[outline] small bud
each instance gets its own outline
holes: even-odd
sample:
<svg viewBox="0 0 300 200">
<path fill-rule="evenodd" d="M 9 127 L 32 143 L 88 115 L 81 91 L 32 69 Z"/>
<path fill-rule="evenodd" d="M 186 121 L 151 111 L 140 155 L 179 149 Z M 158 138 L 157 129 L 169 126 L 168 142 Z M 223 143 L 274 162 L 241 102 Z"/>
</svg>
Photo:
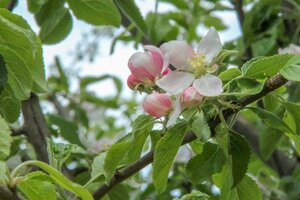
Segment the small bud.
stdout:
<svg viewBox="0 0 300 200">
<path fill-rule="evenodd" d="M 199 93 L 197 91 L 194 87 L 187 87 L 183 92 L 181 98 L 181 102 L 183 106 L 188 108 L 199 105 L 203 100 L 203 96 Z"/>
<path fill-rule="evenodd" d="M 141 83 L 131 74 L 132 75 L 129 75 L 127 80 L 127 84 L 130 89 L 135 90 L 137 85 Z"/>
<path fill-rule="evenodd" d="M 165 116 L 166 116 L 171 112 L 172 108 L 172 100 L 170 96 L 166 94 L 162 94 L 157 92 L 154 92 L 146 97 L 142 105 L 145 111 L 146 112 L 150 115 L 155 117 L 158 118 Z"/>
</svg>

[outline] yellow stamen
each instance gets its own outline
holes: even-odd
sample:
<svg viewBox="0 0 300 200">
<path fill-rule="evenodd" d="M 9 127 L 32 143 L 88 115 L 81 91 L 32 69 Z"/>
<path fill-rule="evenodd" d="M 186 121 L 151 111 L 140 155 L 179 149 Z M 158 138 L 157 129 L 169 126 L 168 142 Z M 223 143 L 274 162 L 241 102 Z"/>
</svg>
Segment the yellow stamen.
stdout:
<svg viewBox="0 0 300 200">
<path fill-rule="evenodd" d="M 191 65 L 194 70 L 195 75 L 198 77 L 203 75 L 207 73 L 207 70 L 205 66 L 205 55 L 199 52 L 196 52 L 194 57 L 189 60 L 190 65 Z"/>
</svg>

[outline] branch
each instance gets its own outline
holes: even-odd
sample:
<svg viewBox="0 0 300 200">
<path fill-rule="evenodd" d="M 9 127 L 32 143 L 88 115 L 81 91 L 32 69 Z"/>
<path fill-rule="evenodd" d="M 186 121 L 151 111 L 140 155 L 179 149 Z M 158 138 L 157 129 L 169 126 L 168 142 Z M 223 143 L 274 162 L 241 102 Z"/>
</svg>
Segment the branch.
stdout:
<svg viewBox="0 0 300 200">
<path fill-rule="evenodd" d="M 10 0 L 12 1 L 8 4 L 7 9 L 7 10 L 12 11 L 14 9 L 18 2 L 18 0 Z"/>
<path fill-rule="evenodd" d="M 13 191 L 6 187 L 0 185 L 0 199 L 3 200 L 21 200 L 17 194 L 17 193 Z"/>
<path fill-rule="evenodd" d="M 24 118 L 24 127 L 26 131 L 25 132 L 28 140 L 33 146 L 37 155 L 37 159 L 42 161 L 48 163 L 47 143 L 46 140 L 47 137 L 50 137 L 50 132 L 47 125 L 45 120 L 40 106 L 38 97 L 37 95 L 32 93 L 29 99 L 22 102 L 22 111 Z"/>
<path fill-rule="evenodd" d="M 153 160 L 154 151 L 152 150 L 142 157 L 137 161 L 131 164 L 125 168 L 116 172 L 114 176 L 111 180 L 109 184 L 104 184 L 99 188 L 95 191 L 93 195 L 95 199 L 99 199 L 109 192 L 114 186 L 118 184 L 132 175 L 136 173 L 152 162 Z M 240 106 L 242 108 L 260 99 L 267 94 L 272 91 L 284 85 L 288 81 L 280 75 L 276 75 L 268 80 L 265 85 L 263 89 L 260 93 L 253 95 L 247 96 L 241 99 L 235 103 L 236 106 Z M 208 124 L 213 133 L 216 126 L 221 123 L 220 117 L 218 117 L 209 120 Z M 191 142 L 197 138 L 195 134 L 189 131 L 185 137 L 182 144 L 183 145 Z M 234 110 L 228 107 L 223 113 L 224 117 L 227 119 L 239 110 Z"/>
</svg>

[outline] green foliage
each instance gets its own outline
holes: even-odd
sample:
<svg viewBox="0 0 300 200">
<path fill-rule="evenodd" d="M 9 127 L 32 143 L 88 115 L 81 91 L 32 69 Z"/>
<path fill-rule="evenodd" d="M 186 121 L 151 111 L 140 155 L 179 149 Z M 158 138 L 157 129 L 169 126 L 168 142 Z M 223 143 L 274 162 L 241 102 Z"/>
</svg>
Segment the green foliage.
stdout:
<svg viewBox="0 0 300 200">
<path fill-rule="evenodd" d="M 262 157 L 266 160 L 268 160 L 271 155 L 275 150 L 276 149 L 278 144 L 283 136 L 282 132 L 281 132 L 278 130 L 271 127 L 265 127 L 261 132 L 259 136 L 259 147 Z"/>
<path fill-rule="evenodd" d="M 49 161 L 50 165 L 59 170 L 61 170 L 63 165 L 65 162 L 69 157 L 70 156 L 75 145 L 70 144 L 56 143 L 49 139 L 47 139 L 47 146 L 49 157 Z"/>
<path fill-rule="evenodd" d="M 232 131 L 230 133 L 230 143 L 229 152 L 231 156 L 232 160 L 232 169 L 233 183 L 232 188 L 236 187 L 245 176 L 250 158 L 251 152 L 250 146 L 249 145 L 246 139 L 242 136 Z"/>
<path fill-rule="evenodd" d="M 2 92 L 0 96 L 0 111 L 3 116 L 7 122 L 12 123 L 16 121 L 19 117 L 21 108 L 21 101 L 13 97 L 12 92 L 8 92 L 11 91 L 8 87 L 8 89 L 3 91 Z"/>
<path fill-rule="evenodd" d="M 159 195 L 161 193 L 166 189 L 167 185 L 169 172 L 174 159 L 186 133 L 186 124 L 184 123 L 178 123 L 168 130 L 162 139 L 159 140 L 154 150 L 153 171 L 153 183 L 156 190 Z"/>
<path fill-rule="evenodd" d="M 227 82 L 225 81 L 230 81 L 235 78 L 241 75 L 241 71 L 237 68 L 231 68 L 219 74 L 219 77 L 221 80 Z"/>
<path fill-rule="evenodd" d="M 22 180 L 18 185 L 18 189 L 27 199 L 34 200 L 56 200 L 56 193 L 55 188 L 53 184 L 49 182 L 36 180 L 34 179 L 24 179 L 26 180 Z"/>
<path fill-rule="evenodd" d="M 0 54 L 0 95 L 1 93 L 1 92 L 4 88 L 7 83 L 7 73 L 5 61 L 4 61 L 2 56 Z"/>
<path fill-rule="evenodd" d="M 81 186 L 75 183 L 74 183 L 68 179 L 62 174 L 57 170 L 50 166 L 45 163 L 38 161 L 28 161 L 23 163 L 18 167 L 20 167 L 26 165 L 33 165 L 37 166 L 42 169 L 48 173 L 50 178 L 57 184 L 69 191 L 77 195 L 83 199 L 84 200 L 91 200 L 93 199 L 91 194 L 85 189 Z M 16 168 L 14 172 L 12 172 L 12 175 L 16 175 L 15 174 L 19 168 Z"/>
<path fill-rule="evenodd" d="M 243 76 L 245 77 L 261 79 L 274 75 L 280 71 L 289 61 L 293 56 L 294 55 L 289 54 L 278 54 L 280 55 L 276 55 L 268 57 L 263 57 L 254 61 L 249 64 L 243 66 L 242 68 Z"/>
<path fill-rule="evenodd" d="M 286 102 L 282 104 L 284 105 L 284 106 L 291 115 L 294 120 L 296 123 L 296 133 L 299 134 L 300 134 L 300 124 L 298 123 L 300 120 L 300 104 L 298 104 L 290 102 Z"/>
<path fill-rule="evenodd" d="M 95 25 L 110 25 L 119 26 L 121 21 L 121 17 L 117 9 L 112 0 L 75 0 L 77 1 L 71 0 L 67 0 L 69 6 L 72 11 L 76 17 L 77 18 L 83 20 L 88 23 Z"/>
<path fill-rule="evenodd" d="M 199 184 L 211 177 L 214 173 L 217 173 L 221 171 L 225 161 L 225 156 L 223 152 L 219 146 L 215 144 L 207 142 L 205 144 L 201 153 L 197 155 L 188 162 L 186 168 L 186 173 L 189 180 L 195 184 Z"/>
<path fill-rule="evenodd" d="M 5 120 L 0 116 L 0 139 L 1 137 L 0 144 L 0 161 L 3 160 L 4 160 L 8 157 L 10 153 L 10 149 L 12 140 L 11 135 L 10 137 L 11 132 Z"/>
<path fill-rule="evenodd" d="M 68 9 L 64 7 L 64 1 L 56 0 L 48 0 L 48 2 L 44 4 L 43 5 L 39 10 L 39 12 L 35 15 L 37 23 L 41 28 L 39 35 L 43 44 L 54 44 L 59 42 L 65 38 L 71 31 L 72 27 L 72 18 Z"/>
<path fill-rule="evenodd" d="M 139 9 L 135 3 L 134 0 L 113 0 L 117 6 L 123 13 L 124 15 L 128 17 L 128 18 L 138 29 L 140 31 L 146 36 L 147 36 L 147 27 L 145 22 L 141 14 Z"/>
<path fill-rule="evenodd" d="M 90 183 L 94 181 L 98 181 L 98 183 L 100 178 L 100 182 L 105 181 L 102 179 L 106 179 L 104 177 L 104 165 L 106 156 L 106 152 L 100 154 L 94 158 L 92 165 L 91 180 L 93 181 L 89 181 Z"/>
<path fill-rule="evenodd" d="M 280 74 L 288 80 L 295 81 L 300 81 L 300 79 L 298 75 L 300 72 L 300 57 L 299 55 L 295 55 L 286 65 L 284 68 L 280 70 Z"/>
<path fill-rule="evenodd" d="M 191 127 L 192 131 L 196 134 L 197 138 L 202 141 L 206 141 L 210 138 L 211 134 L 211 132 L 206 120 L 202 111 L 192 122 Z"/>
</svg>

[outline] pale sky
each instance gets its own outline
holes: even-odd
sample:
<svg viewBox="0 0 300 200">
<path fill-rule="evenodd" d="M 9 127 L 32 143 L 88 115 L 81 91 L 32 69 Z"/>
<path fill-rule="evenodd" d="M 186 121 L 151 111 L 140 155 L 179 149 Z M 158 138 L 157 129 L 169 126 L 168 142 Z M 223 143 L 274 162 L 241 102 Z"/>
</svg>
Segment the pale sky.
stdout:
<svg viewBox="0 0 300 200">
<path fill-rule="evenodd" d="M 93 63 L 85 62 L 81 62 L 79 72 L 79 76 L 91 75 L 98 76 L 105 74 L 111 74 L 120 78 L 124 84 L 123 96 L 127 96 L 131 94 L 130 90 L 126 86 L 126 80 L 130 72 L 127 66 L 128 59 L 136 51 L 142 51 L 141 45 L 138 50 L 134 49 L 132 44 L 126 46 L 120 43 L 117 44 L 113 55 L 109 55 L 110 46 L 111 40 L 105 39 L 101 44 L 101 54 L 98 54 L 97 57 Z M 54 56 L 59 55 L 64 65 L 68 66 L 73 58 L 70 54 L 70 51 L 74 51 L 75 46 L 80 39 L 84 29 L 85 31 L 91 26 L 81 21 L 78 20 L 73 17 L 73 28 L 71 34 L 63 41 L 55 45 L 43 45 L 44 55 L 44 60 L 46 68 L 46 75 L 49 76 L 49 67 L 52 62 L 53 64 Z M 240 33 L 238 22 L 234 13 L 224 12 L 215 13 L 224 19 L 224 23 L 228 25 L 229 29 L 225 31 L 220 32 L 220 37 L 223 42 L 237 37 Z M 21 0 L 14 12 L 23 16 L 31 26 L 36 33 L 38 33 L 38 27 L 37 27 L 32 14 L 28 12 L 26 2 L 25 0 Z M 109 81 L 94 85 L 91 89 L 93 90 L 102 96 L 114 94 L 114 85 Z M 155 0 L 135 0 L 141 10 L 142 14 L 145 15 L 150 11 L 154 11 Z M 159 12 L 169 10 L 174 8 L 168 4 L 160 3 Z M 202 35 L 206 33 L 207 29 L 201 28 L 199 30 L 199 34 Z M 73 89 L 77 89 L 77 85 L 75 82 L 72 87 Z"/>
</svg>

